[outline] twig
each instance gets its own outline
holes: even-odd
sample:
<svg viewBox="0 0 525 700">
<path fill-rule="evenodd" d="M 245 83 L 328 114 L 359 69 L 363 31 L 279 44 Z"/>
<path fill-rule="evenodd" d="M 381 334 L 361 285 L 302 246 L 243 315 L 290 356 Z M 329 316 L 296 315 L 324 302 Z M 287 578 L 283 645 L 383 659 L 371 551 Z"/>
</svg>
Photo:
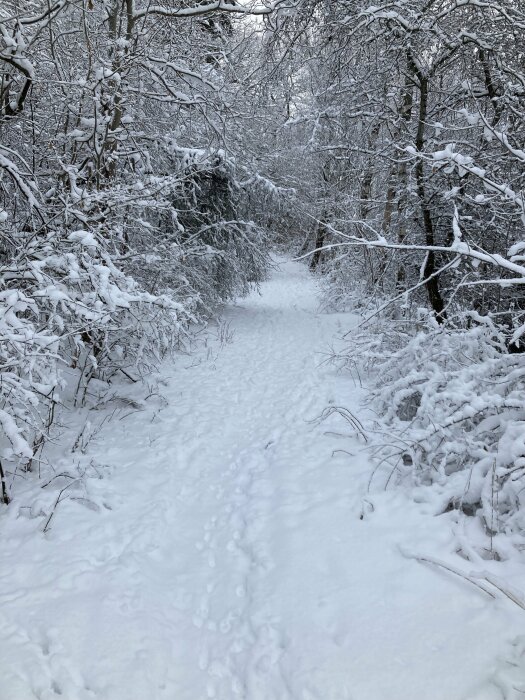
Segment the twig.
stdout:
<svg viewBox="0 0 525 700">
<path fill-rule="evenodd" d="M 456 568 L 439 560 L 430 557 L 413 554 L 408 553 L 401 548 L 399 548 L 402 555 L 406 558 L 413 559 L 422 563 L 426 563 L 443 569 L 461 578 L 470 583 L 494 599 L 496 598 L 495 594 L 480 583 L 474 580 L 470 576 Z"/>
<path fill-rule="evenodd" d="M 1 490 L 2 502 L 6 505 L 10 504 L 10 499 L 7 490 L 5 475 L 1 461 L 0 462 L 0 478 Z"/>
<path fill-rule="evenodd" d="M 55 514 L 57 506 L 63 500 L 62 494 L 75 483 L 81 479 L 78 478 L 68 484 L 61 489 L 54 504 L 51 512 L 44 526 L 43 531 L 45 534 L 48 530 L 52 519 Z"/>
</svg>

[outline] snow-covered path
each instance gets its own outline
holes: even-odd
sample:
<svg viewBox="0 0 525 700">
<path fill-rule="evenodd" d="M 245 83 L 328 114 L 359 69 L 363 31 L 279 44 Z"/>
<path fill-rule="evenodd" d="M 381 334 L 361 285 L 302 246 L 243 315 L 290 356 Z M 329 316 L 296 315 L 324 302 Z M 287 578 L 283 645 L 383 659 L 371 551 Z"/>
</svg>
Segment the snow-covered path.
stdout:
<svg viewBox="0 0 525 700">
<path fill-rule="evenodd" d="M 489 699 L 502 697 L 488 682 L 508 641 L 519 633 L 525 618 L 507 602 L 489 599 L 461 580 L 403 557 L 399 547 L 446 557 L 454 551 L 449 528 L 397 491 L 366 496 L 370 468 L 357 440 L 343 440 L 332 432 L 348 433 L 350 427 L 341 422 L 312 423 L 330 403 L 357 409 L 358 391 L 351 381 L 319 363 L 333 336 L 352 322 L 348 315 L 319 313 L 316 285 L 302 266 L 286 262 L 261 289 L 229 310 L 225 317 L 231 331 L 190 358 L 182 358 L 164 390 L 170 405 L 155 416 L 145 411 L 111 422 L 89 449 L 93 457 L 113 466 L 112 476 L 95 484 L 104 507 L 97 513 L 76 503 L 64 503 L 48 535 L 35 534 L 35 519 L 17 518 L 13 510 L 3 521 L 0 579 L 0 700 L 208 700 L 440 700 Z"/>
</svg>

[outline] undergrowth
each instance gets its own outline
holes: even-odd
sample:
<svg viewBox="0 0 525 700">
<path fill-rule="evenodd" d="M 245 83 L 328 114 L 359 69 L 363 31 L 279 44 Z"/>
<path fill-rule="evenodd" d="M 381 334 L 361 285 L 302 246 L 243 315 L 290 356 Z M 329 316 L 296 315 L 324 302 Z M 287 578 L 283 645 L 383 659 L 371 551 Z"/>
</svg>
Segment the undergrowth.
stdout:
<svg viewBox="0 0 525 700">
<path fill-rule="evenodd" d="M 486 537 L 483 555 L 487 558 L 506 558 L 508 550 L 500 535 L 510 535 L 520 549 L 524 544 L 525 522 L 525 362 L 522 354 L 508 353 L 504 334 L 489 317 L 466 311 L 440 326 L 426 311 L 420 310 L 414 317 L 393 319 L 379 314 L 346 336 L 343 347 L 333 354 L 332 360 L 351 371 L 357 379 L 366 376 L 372 416 L 365 428 L 370 440 L 368 447 L 376 465 L 370 486 L 391 487 L 408 484 L 434 503 L 436 513 L 456 510 L 480 520 Z"/>
</svg>

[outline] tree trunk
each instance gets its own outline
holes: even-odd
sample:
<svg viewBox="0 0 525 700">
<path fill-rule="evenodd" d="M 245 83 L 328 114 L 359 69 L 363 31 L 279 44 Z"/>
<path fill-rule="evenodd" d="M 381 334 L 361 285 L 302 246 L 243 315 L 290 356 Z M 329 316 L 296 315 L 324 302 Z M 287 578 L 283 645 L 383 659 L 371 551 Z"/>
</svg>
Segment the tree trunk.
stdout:
<svg viewBox="0 0 525 700">
<path fill-rule="evenodd" d="M 436 262 L 434 250 L 428 250 L 423 270 L 423 275 L 426 280 L 425 285 L 430 304 L 438 323 L 443 323 L 446 319 L 445 305 L 441 293 L 439 282 L 439 276 L 436 272 Z M 416 184 L 417 192 L 419 197 L 425 235 L 425 245 L 431 247 L 435 246 L 435 239 L 432 219 L 426 196 L 424 173 L 424 160 L 419 156 L 415 168 Z M 414 73 L 416 72 L 419 80 L 420 100 L 418 120 L 418 127 L 416 137 L 416 149 L 418 153 L 422 153 L 424 149 L 424 131 L 426 123 L 428 99 L 428 78 L 419 71 L 413 62 Z"/>
<path fill-rule="evenodd" d="M 310 264 L 310 269 L 315 270 L 318 266 L 321 260 L 322 254 L 322 250 L 320 250 L 324 245 L 326 234 L 326 227 L 325 223 L 322 218 L 318 223 L 318 226 L 316 236 L 315 251 L 312 256 Z"/>
</svg>

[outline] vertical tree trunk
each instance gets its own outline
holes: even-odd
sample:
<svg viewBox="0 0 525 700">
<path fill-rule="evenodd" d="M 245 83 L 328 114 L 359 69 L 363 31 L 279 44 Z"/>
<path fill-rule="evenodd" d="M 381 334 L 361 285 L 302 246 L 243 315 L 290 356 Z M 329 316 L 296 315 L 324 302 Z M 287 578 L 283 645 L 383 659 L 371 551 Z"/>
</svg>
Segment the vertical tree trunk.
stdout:
<svg viewBox="0 0 525 700">
<path fill-rule="evenodd" d="M 431 307 L 438 322 L 443 323 L 446 318 L 445 307 L 439 284 L 439 277 L 436 273 L 435 251 L 429 250 L 426 257 L 423 269 L 423 275 L 426 280 L 425 285 Z M 424 162 L 422 158 L 418 157 L 415 168 L 416 186 L 417 192 L 420 202 L 426 246 L 433 247 L 435 242 L 433 223 L 426 196 L 424 170 Z M 420 101 L 418 119 L 418 127 L 416 137 L 416 149 L 418 153 L 422 153 L 424 149 L 424 132 L 426 123 L 428 102 L 428 79 L 412 62 L 412 66 L 418 77 L 420 96 Z"/>
<path fill-rule="evenodd" d="M 6 482 L 5 472 L 4 472 L 2 463 L 0 461 L 0 502 L 6 505 L 10 504 L 10 499 L 8 494 Z"/>
<path fill-rule="evenodd" d="M 366 221 L 371 209 L 372 186 L 373 182 L 375 160 L 370 160 L 365 171 L 360 185 L 359 202 L 359 217 L 362 223 Z M 364 255 L 365 265 L 368 267 L 371 287 L 375 286 L 378 276 L 374 267 L 374 261 L 372 253 L 366 246 L 363 251 Z M 372 128 L 368 138 L 368 149 L 371 150 L 379 134 L 381 123 L 378 121 Z M 362 224 L 358 225 L 359 234 L 364 238 L 368 238 L 366 227 Z"/>
<path fill-rule="evenodd" d="M 326 226 L 324 220 L 324 215 L 318 223 L 318 225 L 316 234 L 315 251 L 312 256 L 310 264 L 310 269 L 315 270 L 318 266 L 321 260 L 322 250 L 320 250 L 323 246 L 325 241 L 326 233 Z"/>
<path fill-rule="evenodd" d="M 397 204 L 398 223 L 397 240 L 398 244 L 404 244 L 406 237 L 406 220 L 405 213 L 408 206 L 408 167 L 406 159 L 402 159 L 398 167 L 398 182 L 399 196 Z M 413 99 L 414 79 L 412 74 L 408 72 L 406 74 L 401 106 L 400 115 L 408 128 L 410 122 L 412 118 L 413 106 Z M 397 293 L 403 291 L 406 287 L 405 283 L 406 279 L 405 267 L 402 263 L 398 263 L 396 273 L 396 281 L 395 285 Z M 410 57 L 407 53 L 407 64 L 410 65 Z"/>
</svg>

